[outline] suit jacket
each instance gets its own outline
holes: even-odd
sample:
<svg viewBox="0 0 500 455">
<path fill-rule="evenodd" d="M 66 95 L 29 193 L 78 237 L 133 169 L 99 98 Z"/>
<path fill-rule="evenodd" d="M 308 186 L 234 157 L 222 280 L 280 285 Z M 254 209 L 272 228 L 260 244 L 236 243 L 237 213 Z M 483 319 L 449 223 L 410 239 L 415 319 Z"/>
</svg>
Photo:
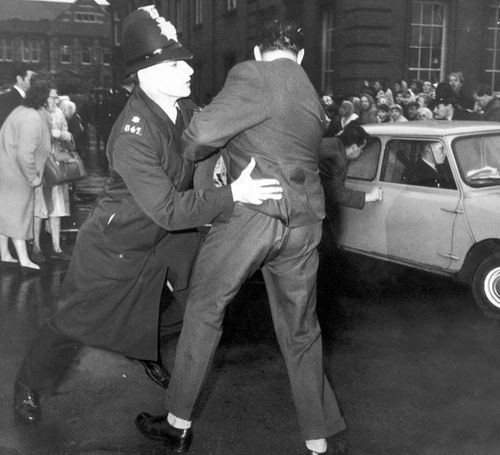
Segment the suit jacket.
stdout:
<svg viewBox="0 0 500 455">
<path fill-rule="evenodd" d="M 500 99 L 499 99 L 495 97 L 495 98 L 490 101 L 486 107 L 483 114 L 481 116 L 481 120 L 488 121 L 500 121 Z"/>
<path fill-rule="evenodd" d="M 320 221 L 324 216 L 324 197 L 318 170 L 318 151 L 323 132 L 322 121 L 323 111 L 316 92 L 305 72 L 297 63 L 287 58 L 271 61 L 249 61 L 238 64 L 230 72 L 223 88 L 210 104 L 197 114 L 183 135 L 183 154 L 189 160 L 195 162 L 207 157 L 215 150 L 225 146 L 229 157 L 228 172 L 230 178 L 236 179 L 254 156 L 257 167 L 251 175 L 255 178 L 277 178 L 283 187 L 283 198 L 279 201 L 265 201 L 262 205 L 249 207 L 281 220 L 290 227 L 302 226 Z"/>
<path fill-rule="evenodd" d="M 402 181 L 404 183 L 421 186 L 452 189 L 456 188 L 451 171 L 449 171 L 449 166 L 446 161 L 442 165 L 437 166 L 437 170 L 432 167 L 419 157 L 415 163 L 416 164 L 409 166 L 408 173 L 403 174 Z"/>
<path fill-rule="evenodd" d="M 96 206 L 79 231 L 69 268 L 62 286 L 59 304 L 62 308 L 53 318 L 54 325 L 61 331 L 91 346 L 117 351 L 132 357 L 155 360 L 157 356 L 159 303 L 166 276 L 176 291 L 187 287 L 200 240 L 196 227 L 210 222 L 222 212 L 232 212 L 234 206 L 230 187 L 197 191 L 191 190 L 194 166 L 182 158 L 179 146 L 181 133 L 161 108 L 138 87 L 113 126 L 107 147 L 111 173 Z M 186 126 L 193 111 L 194 104 L 180 102 L 180 109 Z"/>
<path fill-rule="evenodd" d="M 0 126 L 2 125 L 9 114 L 18 106 L 22 104 L 23 97 L 21 95 L 13 86 L 10 90 L 0 95 Z"/>
<path fill-rule="evenodd" d="M 362 209 L 365 204 L 365 193 L 361 191 L 352 190 L 345 187 L 345 180 L 347 175 L 348 163 L 344 146 L 339 138 L 323 138 L 320 150 L 320 162 L 319 162 L 321 181 L 325 192 L 326 204 L 326 212 L 329 219 L 333 220 L 335 217 L 337 205 L 347 206 Z"/>
</svg>

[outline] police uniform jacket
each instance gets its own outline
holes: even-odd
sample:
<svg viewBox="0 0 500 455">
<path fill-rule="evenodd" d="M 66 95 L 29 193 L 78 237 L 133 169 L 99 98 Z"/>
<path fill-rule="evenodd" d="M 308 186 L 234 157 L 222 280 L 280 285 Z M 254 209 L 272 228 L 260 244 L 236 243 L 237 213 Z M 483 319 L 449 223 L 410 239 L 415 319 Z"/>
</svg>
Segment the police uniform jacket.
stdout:
<svg viewBox="0 0 500 455">
<path fill-rule="evenodd" d="M 131 357 L 156 360 L 159 302 L 166 276 L 173 289 L 187 288 L 193 263 L 199 244 L 199 233 L 191 228 L 208 223 L 220 214 L 232 213 L 233 203 L 230 187 L 208 189 L 195 191 L 191 188 L 194 166 L 182 159 L 180 151 L 180 132 L 167 115 L 138 87 L 117 120 L 111 132 L 107 150 L 111 174 L 94 210 L 80 229 L 67 274 L 63 283 L 59 301 L 60 309 L 55 315 L 52 322 L 56 329 L 91 346 L 117 351 Z M 186 102 L 178 102 L 183 121 L 188 124 L 194 106 Z"/>
</svg>

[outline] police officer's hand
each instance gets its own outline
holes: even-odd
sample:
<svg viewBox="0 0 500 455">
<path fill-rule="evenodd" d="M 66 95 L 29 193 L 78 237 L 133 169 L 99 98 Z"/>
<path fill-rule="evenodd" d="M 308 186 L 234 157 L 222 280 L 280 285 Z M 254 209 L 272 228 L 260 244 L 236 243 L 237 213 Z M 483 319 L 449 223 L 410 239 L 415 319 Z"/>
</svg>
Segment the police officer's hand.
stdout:
<svg viewBox="0 0 500 455">
<path fill-rule="evenodd" d="M 251 174 L 256 164 L 254 158 L 252 158 L 249 164 L 242 172 L 239 178 L 231 184 L 231 188 L 233 196 L 233 201 L 238 202 L 247 203 L 257 205 L 262 204 L 264 200 L 271 199 L 278 200 L 282 198 L 282 188 L 278 180 L 274 179 L 252 179 Z"/>
</svg>

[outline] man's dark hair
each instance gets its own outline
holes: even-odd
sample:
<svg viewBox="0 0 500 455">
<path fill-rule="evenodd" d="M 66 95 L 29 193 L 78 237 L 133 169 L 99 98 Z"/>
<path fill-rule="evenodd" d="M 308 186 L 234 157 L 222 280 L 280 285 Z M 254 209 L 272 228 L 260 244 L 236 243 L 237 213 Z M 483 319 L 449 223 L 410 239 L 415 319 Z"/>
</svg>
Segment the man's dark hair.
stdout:
<svg viewBox="0 0 500 455">
<path fill-rule="evenodd" d="M 28 65 L 23 63 L 17 63 L 12 66 L 11 77 L 12 75 L 12 80 L 15 81 L 17 77 L 18 76 L 19 76 L 24 79 L 26 76 L 28 71 L 34 71 L 34 69 Z"/>
<path fill-rule="evenodd" d="M 380 103 L 376 105 L 377 109 L 388 113 L 390 110 L 390 106 L 388 104 L 384 103 Z"/>
<path fill-rule="evenodd" d="M 280 50 L 290 51 L 296 54 L 302 49 L 304 48 L 304 40 L 302 28 L 292 21 L 275 19 L 266 23 L 261 31 L 258 45 L 262 53 L 267 51 Z"/>
<path fill-rule="evenodd" d="M 23 105 L 37 110 L 43 107 L 47 102 L 51 90 L 57 88 L 54 79 L 50 73 L 46 72 L 41 72 L 33 75 L 30 82 L 30 86 L 23 101 Z"/>
<path fill-rule="evenodd" d="M 487 83 L 482 83 L 477 86 L 477 87 L 474 94 L 479 97 L 486 95 L 489 96 L 493 96 L 493 91 L 492 93 L 491 86 Z"/>
<path fill-rule="evenodd" d="M 339 136 L 339 138 L 345 147 L 348 147 L 354 144 L 358 146 L 361 146 L 367 142 L 370 136 L 363 128 L 360 124 L 351 122 L 347 125 Z"/>
</svg>

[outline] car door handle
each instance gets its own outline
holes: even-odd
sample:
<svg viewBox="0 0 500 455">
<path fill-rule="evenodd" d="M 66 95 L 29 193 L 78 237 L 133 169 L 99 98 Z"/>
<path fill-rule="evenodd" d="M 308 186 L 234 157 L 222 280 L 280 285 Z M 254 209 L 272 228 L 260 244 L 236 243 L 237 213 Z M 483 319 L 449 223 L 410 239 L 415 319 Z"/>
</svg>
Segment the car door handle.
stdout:
<svg viewBox="0 0 500 455">
<path fill-rule="evenodd" d="M 460 259 L 460 258 L 450 253 L 446 254 L 441 253 L 437 253 L 439 256 L 444 257 L 451 260 L 456 261 Z"/>
</svg>

